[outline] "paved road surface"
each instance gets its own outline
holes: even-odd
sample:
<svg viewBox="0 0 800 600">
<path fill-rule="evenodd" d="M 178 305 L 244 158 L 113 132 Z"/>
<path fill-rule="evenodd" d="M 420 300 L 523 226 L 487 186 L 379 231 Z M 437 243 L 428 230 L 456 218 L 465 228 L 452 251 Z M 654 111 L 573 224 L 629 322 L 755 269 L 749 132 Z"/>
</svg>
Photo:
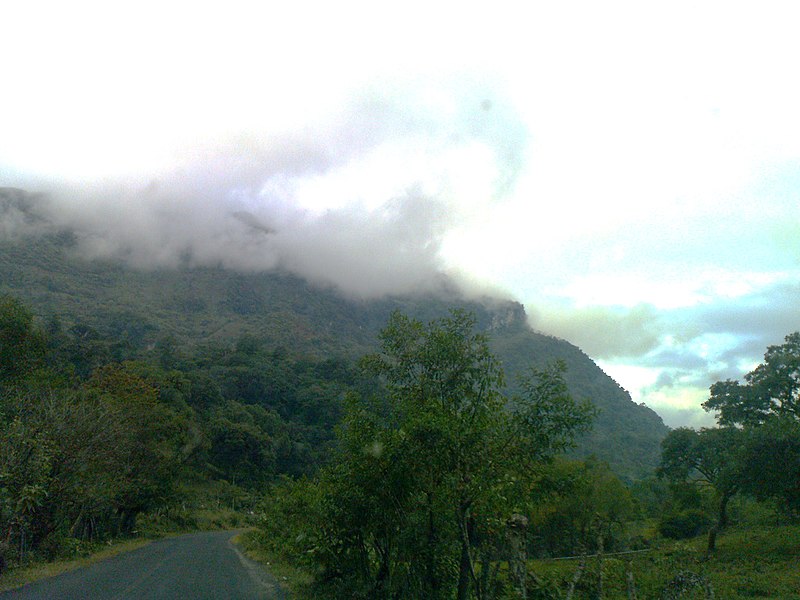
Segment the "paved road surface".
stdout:
<svg viewBox="0 0 800 600">
<path fill-rule="evenodd" d="M 122 554 L 91 566 L 27 585 L 23 588 L 0 594 L 1 600 L 180 600 L 206 599 L 235 600 L 265 599 L 280 600 L 285 598 L 276 581 L 256 564 L 245 557 L 230 541 L 237 532 L 205 532 L 161 540 L 128 553 Z"/>
</svg>

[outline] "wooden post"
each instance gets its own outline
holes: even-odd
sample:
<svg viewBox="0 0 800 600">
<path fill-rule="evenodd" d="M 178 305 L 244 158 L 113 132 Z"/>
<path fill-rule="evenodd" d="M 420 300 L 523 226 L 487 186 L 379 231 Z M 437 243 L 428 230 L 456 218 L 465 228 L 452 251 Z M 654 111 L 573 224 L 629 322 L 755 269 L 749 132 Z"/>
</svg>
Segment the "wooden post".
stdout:
<svg viewBox="0 0 800 600">
<path fill-rule="evenodd" d="M 632 565 L 630 559 L 627 563 L 626 574 L 627 591 L 629 600 L 637 600 L 634 577 Z"/>
<path fill-rule="evenodd" d="M 526 532 L 528 524 L 528 520 L 524 515 L 514 514 L 507 522 L 507 534 L 510 548 L 509 567 L 513 586 L 523 600 L 527 598 L 526 584 L 527 572 Z"/>
</svg>

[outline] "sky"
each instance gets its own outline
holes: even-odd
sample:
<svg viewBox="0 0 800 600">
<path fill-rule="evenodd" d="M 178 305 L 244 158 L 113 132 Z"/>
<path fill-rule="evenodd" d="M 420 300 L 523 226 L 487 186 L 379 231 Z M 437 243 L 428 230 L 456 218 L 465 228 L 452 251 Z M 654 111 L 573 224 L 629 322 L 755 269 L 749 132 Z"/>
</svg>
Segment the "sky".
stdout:
<svg viewBox="0 0 800 600">
<path fill-rule="evenodd" d="M 283 268 L 357 298 L 431 290 L 449 275 L 470 292 L 512 297 L 525 305 L 532 328 L 576 343 L 639 401 L 655 409 L 670 426 L 711 426 L 714 418 L 700 408 L 713 381 L 740 378 L 759 363 L 766 349 L 800 327 L 800 101 L 798 8 L 790 2 L 534 2 L 524 3 L 406 2 L 393 4 L 344 2 L 88 3 L 79 0 L 67 3 L 29 1 L 4 8 L 3 88 L 0 92 L 0 184 L 42 194 L 36 208 L 49 224 L 78 231 L 81 251 L 91 257 L 119 257 L 140 268 L 168 268 L 183 264 L 219 264 L 248 272 Z M 24 237 L 37 228 L 7 209 L 0 220 L 0 235 Z"/>
</svg>

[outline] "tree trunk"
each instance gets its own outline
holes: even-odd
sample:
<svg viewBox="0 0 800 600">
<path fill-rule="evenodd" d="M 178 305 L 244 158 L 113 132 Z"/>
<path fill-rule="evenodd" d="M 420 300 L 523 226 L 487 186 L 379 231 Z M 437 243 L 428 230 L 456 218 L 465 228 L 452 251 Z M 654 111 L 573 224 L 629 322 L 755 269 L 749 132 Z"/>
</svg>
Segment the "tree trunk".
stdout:
<svg viewBox="0 0 800 600">
<path fill-rule="evenodd" d="M 457 593 L 457 600 L 468 600 L 469 596 L 470 580 L 470 559 L 468 542 L 466 539 L 466 533 L 462 533 L 461 540 L 461 552 L 459 568 L 459 573 Z"/>
<path fill-rule="evenodd" d="M 459 574 L 457 592 L 457 600 L 468 600 L 470 593 L 470 582 L 475 579 L 472 561 L 471 552 L 469 528 L 469 506 L 462 503 L 457 512 L 457 525 L 460 533 L 461 549 L 459 564 Z"/>
<path fill-rule="evenodd" d="M 707 559 L 716 549 L 716 538 L 718 533 L 727 527 L 729 521 L 727 511 L 727 506 L 731 498 L 731 494 L 723 494 L 720 500 L 718 511 L 718 521 L 716 525 L 709 530 L 706 555 Z"/>
<path fill-rule="evenodd" d="M 432 597 L 437 597 L 439 584 L 436 569 L 436 556 L 437 534 L 434 520 L 433 499 L 431 493 L 427 493 L 428 515 L 427 540 L 425 551 L 426 566 L 425 567 L 425 586 Z"/>
<path fill-rule="evenodd" d="M 729 494 L 724 494 L 721 499 L 719 507 L 718 524 L 717 529 L 721 530 L 727 527 L 728 523 L 727 505 L 731 497 Z"/>
<path fill-rule="evenodd" d="M 121 534 L 128 535 L 132 533 L 135 527 L 138 511 L 131 508 L 125 508 L 121 509 L 118 509 L 119 513 L 119 530 Z"/>
<path fill-rule="evenodd" d="M 714 526 L 709 530 L 707 546 L 706 558 L 707 560 L 715 550 L 716 546 L 716 538 L 718 530 L 718 526 Z"/>
<path fill-rule="evenodd" d="M 519 596 L 524 600 L 527 596 L 526 586 L 527 576 L 526 530 L 529 522 L 525 516 L 518 514 L 513 514 L 506 524 L 508 545 L 510 554 L 509 557 L 509 567 L 511 583 Z"/>
<path fill-rule="evenodd" d="M 390 559 L 391 551 L 390 544 L 387 540 L 386 544 L 375 543 L 376 552 L 379 558 L 379 566 L 376 577 L 375 585 L 376 597 L 381 598 L 387 598 L 391 588 L 391 576 Z"/>
<path fill-rule="evenodd" d="M 626 583 L 628 598 L 628 600 L 637 600 L 634 576 L 632 568 L 632 564 L 630 560 L 628 560 L 626 568 Z"/>
<path fill-rule="evenodd" d="M 573 575 L 572 579 L 569 585 L 566 597 L 566 600 L 572 600 L 575 592 L 576 587 L 583 574 L 586 564 L 586 560 L 585 556 L 581 558 L 581 562 Z"/>
</svg>

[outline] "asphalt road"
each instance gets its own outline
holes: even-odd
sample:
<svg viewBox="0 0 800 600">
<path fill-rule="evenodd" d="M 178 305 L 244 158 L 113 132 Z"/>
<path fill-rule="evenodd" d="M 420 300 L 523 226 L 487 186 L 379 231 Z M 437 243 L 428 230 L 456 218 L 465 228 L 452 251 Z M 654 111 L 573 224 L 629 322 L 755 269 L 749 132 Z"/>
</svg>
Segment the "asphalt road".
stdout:
<svg viewBox="0 0 800 600">
<path fill-rule="evenodd" d="M 238 532 L 205 532 L 161 540 L 128 553 L 122 554 L 91 566 L 27 585 L 22 588 L 1 594 L 0 600 L 41 600 L 184 600 L 201 599 L 242 600 L 259 599 L 282 600 L 286 597 L 275 580 L 258 565 L 244 556 L 230 541 Z"/>
</svg>

